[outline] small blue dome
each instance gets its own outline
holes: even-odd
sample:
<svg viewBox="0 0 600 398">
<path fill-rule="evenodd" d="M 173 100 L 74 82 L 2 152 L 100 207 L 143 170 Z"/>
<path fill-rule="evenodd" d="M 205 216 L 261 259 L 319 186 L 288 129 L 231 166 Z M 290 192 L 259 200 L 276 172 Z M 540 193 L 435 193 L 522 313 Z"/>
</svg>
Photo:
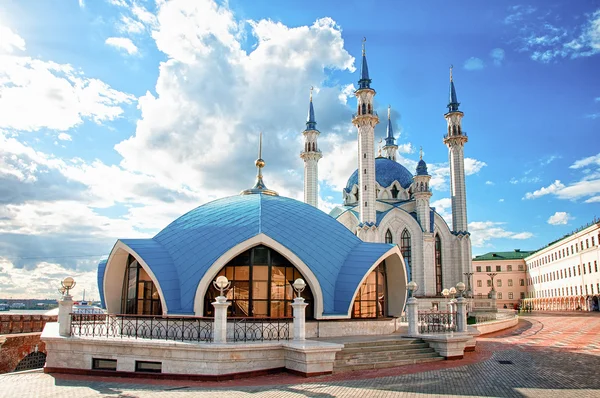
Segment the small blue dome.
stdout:
<svg viewBox="0 0 600 398">
<path fill-rule="evenodd" d="M 418 163 L 416 170 L 417 175 L 428 175 L 428 172 L 426 163 L 422 158 Z"/>
<path fill-rule="evenodd" d="M 400 164 L 387 158 L 379 157 L 375 159 L 376 181 L 383 187 L 389 187 L 394 181 L 398 181 L 402 187 L 406 189 L 409 188 L 413 181 L 413 174 Z M 358 185 L 358 170 L 357 168 L 348 180 L 346 190 L 350 191 L 354 185 Z"/>
</svg>

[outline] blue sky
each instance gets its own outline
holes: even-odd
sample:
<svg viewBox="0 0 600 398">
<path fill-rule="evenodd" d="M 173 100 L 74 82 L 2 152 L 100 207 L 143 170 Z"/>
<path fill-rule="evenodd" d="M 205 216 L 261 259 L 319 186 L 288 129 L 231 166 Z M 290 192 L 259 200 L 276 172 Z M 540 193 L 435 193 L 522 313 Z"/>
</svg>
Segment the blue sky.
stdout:
<svg viewBox="0 0 600 398">
<path fill-rule="evenodd" d="M 474 255 L 494 250 L 537 249 L 595 218 L 600 200 L 600 147 L 597 137 L 600 119 L 600 2 L 533 2 L 432 1 L 427 3 L 402 1 L 269 1 L 99 0 L 50 2 L 5 0 L 0 6 L 0 297 L 53 296 L 59 280 L 70 273 L 94 297 L 96 261 L 107 255 L 117 238 L 150 237 L 183 212 L 216 198 L 235 194 L 253 184 L 258 131 L 264 132 L 265 182 L 285 196 L 302 199 L 301 133 L 307 114 L 309 87 L 315 86 L 314 100 L 323 157 L 319 164 L 321 203 L 325 212 L 341 202 L 341 188 L 356 167 L 356 131 L 349 121 L 355 104 L 352 93 L 357 81 L 362 38 L 366 36 L 367 56 L 380 116 L 390 104 L 402 164 L 414 172 L 421 145 L 432 176 L 433 206 L 449 220 L 447 148 L 442 144 L 448 91 L 448 69 L 451 64 L 469 141 L 466 145 L 468 215 Z M 386 124 L 383 119 L 375 134 L 383 138 Z"/>
</svg>

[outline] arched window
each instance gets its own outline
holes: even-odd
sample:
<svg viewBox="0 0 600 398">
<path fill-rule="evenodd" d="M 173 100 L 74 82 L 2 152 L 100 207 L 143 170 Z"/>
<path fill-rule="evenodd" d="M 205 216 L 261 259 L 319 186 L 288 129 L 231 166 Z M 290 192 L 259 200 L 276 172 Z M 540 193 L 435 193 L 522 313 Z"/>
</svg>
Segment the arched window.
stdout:
<svg viewBox="0 0 600 398">
<path fill-rule="evenodd" d="M 436 287 L 436 292 L 439 296 L 443 289 L 442 268 L 442 249 L 441 240 L 438 233 L 435 237 L 435 265 Z"/>
<path fill-rule="evenodd" d="M 121 313 L 125 314 L 148 315 L 162 315 L 162 310 L 159 292 L 146 271 L 131 254 L 128 257 L 123 286 L 122 301 Z"/>
<path fill-rule="evenodd" d="M 387 292 L 386 273 L 385 262 L 382 262 L 372 271 L 363 283 L 354 299 L 352 318 L 372 318 L 383 317 L 387 315 L 387 303 L 386 298 Z"/>
<path fill-rule="evenodd" d="M 362 113 L 363 115 L 366 114 L 366 105 L 364 102 L 362 105 Z"/>
<path fill-rule="evenodd" d="M 398 197 L 399 191 L 395 185 L 391 188 L 391 190 L 390 191 L 392 195 L 392 198 L 397 199 Z"/>
<path fill-rule="evenodd" d="M 276 251 L 261 245 L 248 250 L 234 258 L 216 276 L 225 275 L 231 282 L 231 287 L 226 294 L 228 301 L 232 302 L 228 309 L 228 316 L 239 317 L 267 317 L 276 318 L 293 316 L 291 305 L 295 296 L 292 284 L 298 278 L 306 279 L 288 260 Z M 215 301 L 215 297 L 219 295 L 218 291 L 211 284 L 205 295 L 204 302 L 204 316 L 214 316 L 214 309 L 211 303 Z M 313 296 L 308 284 L 302 294 L 302 296 L 308 304 L 306 308 L 306 318 L 313 319 Z"/>
<path fill-rule="evenodd" d="M 393 239 L 391 231 L 388 229 L 385 235 L 385 243 L 391 244 L 393 243 Z"/>
<path fill-rule="evenodd" d="M 411 236 L 407 229 L 404 229 L 401 236 L 401 253 L 404 259 L 407 271 L 407 276 L 409 281 L 413 280 L 412 279 L 412 271 L 411 264 L 412 260 L 411 245 Z"/>
</svg>

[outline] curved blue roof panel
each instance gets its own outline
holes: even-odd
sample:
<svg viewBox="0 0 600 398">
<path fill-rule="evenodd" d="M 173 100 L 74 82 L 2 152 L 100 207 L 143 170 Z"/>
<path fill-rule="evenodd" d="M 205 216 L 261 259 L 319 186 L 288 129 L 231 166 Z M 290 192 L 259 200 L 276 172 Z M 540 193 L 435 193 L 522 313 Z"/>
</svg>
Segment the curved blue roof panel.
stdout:
<svg viewBox="0 0 600 398">
<path fill-rule="evenodd" d="M 105 259 L 98 264 L 97 277 L 97 281 L 99 289 L 100 298 L 101 304 L 101 308 L 106 308 L 104 294 L 103 286 L 104 274 L 106 267 L 107 261 L 109 260 Z"/>
<path fill-rule="evenodd" d="M 375 159 L 376 181 L 383 187 L 389 187 L 394 181 L 398 181 L 402 187 L 406 189 L 409 188 L 413 181 L 413 174 L 400 164 L 387 158 L 379 157 Z M 348 180 L 346 188 L 348 192 L 353 186 L 358 184 L 358 170 L 357 168 Z"/>
</svg>

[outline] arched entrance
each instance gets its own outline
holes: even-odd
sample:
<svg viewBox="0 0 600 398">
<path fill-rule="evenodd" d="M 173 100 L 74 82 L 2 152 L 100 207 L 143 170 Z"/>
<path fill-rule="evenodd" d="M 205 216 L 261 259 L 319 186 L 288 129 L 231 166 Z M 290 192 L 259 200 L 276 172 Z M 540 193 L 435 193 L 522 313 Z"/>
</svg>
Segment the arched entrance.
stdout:
<svg viewBox="0 0 600 398">
<path fill-rule="evenodd" d="M 46 354 L 42 352 L 36 351 L 29 354 L 18 363 L 14 371 L 16 372 L 28 370 L 39 369 L 44 367 L 46 360 Z"/>
<path fill-rule="evenodd" d="M 592 301 L 592 311 L 600 311 L 600 301 L 598 297 L 599 296 L 593 296 Z"/>
</svg>

